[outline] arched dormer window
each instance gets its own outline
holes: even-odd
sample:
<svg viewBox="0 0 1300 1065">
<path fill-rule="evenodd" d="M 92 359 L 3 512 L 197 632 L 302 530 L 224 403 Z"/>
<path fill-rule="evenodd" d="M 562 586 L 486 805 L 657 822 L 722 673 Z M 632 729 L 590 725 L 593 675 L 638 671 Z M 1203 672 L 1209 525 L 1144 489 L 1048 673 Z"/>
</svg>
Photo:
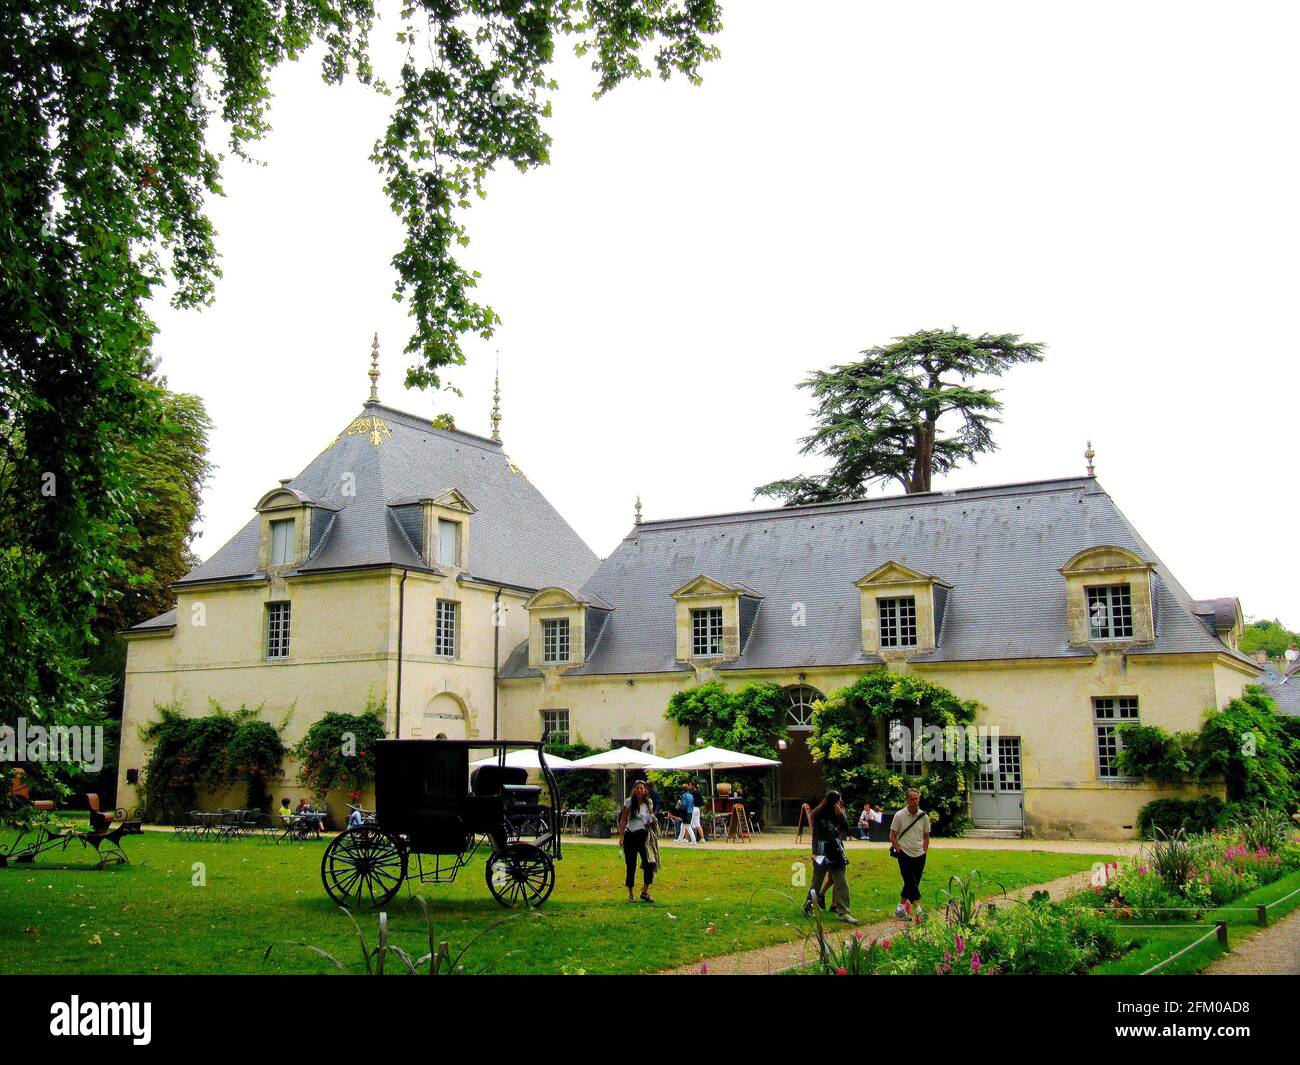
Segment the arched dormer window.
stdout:
<svg viewBox="0 0 1300 1065">
<path fill-rule="evenodd" d="M 1154 565 L 1129 549 L 1112 545 L 1097 545 L 1078 552 L 1059 571 L 1065 577 L 1069 642 L 1072 646 L 1097 646 L 1152 643 L 1155 636 L 1154 592 Z"/>
</svg>

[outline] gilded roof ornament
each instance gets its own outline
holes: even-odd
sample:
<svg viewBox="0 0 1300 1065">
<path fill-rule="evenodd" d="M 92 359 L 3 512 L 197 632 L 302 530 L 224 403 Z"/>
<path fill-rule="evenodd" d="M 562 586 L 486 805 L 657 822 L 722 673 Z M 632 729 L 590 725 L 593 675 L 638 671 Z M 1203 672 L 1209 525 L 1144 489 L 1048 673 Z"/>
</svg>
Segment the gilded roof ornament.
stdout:
<svg viewBox="0 0 1300 1065">
<path fill-rule="evenodd" d="M 500 407 L 499 366 L 498 366 L 494 382 L 493 405 L 491 415 L 491 439 L 496 442 L 501 442 L 500 427 L 501 418 Z"/>
<path fill-rule="evenodd" d="M 371 367 L 368 374 L 371 382 L 368 403 L 379 403 L 377 386 L 380 373 L 378 367 L 379 351 L 377 331 L 372 338 Z"/>
</svg>

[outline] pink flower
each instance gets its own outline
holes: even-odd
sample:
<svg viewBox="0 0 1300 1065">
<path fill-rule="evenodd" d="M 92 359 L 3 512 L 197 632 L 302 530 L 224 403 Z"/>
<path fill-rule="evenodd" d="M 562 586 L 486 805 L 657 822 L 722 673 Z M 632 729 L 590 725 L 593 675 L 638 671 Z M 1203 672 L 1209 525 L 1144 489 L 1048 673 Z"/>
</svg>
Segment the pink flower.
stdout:
<svg viewBox="0 0 1300 1065">
<path fill-rule="evenodd" d="M 944 961 L 950 963 L 952 960 L 952 955 L 946 949 L 943 953 Z"/>
<path fill-rule="evenodd" d="M 960 956 L 964 951 L 964 947 L 965 945 L 964 940 L 960 933 L 956 933 L 954 940 L 957 955 Z"/>
<path fill-rule="evenodd" d="M 864 939 L 864 935 L 861 931 L 855 930 L 853 933 L 854 938 L 860 942 Z"/>
<path fill-rule="evenodd" d="M 974 974 L 978 974 L 981 967 L 980 959 L 977 952 L 972 955 L 970 963 L 971 972 Z"/>
<path fill-rule="evenodd" d="M 699 974 L 702 975 L 708 975 L 709 969 L 707 963 L 702 963 L 700 967 Z"/>
<path fill-rule="evenodd" d="M 885 939 L 880 941 L 880 945 L 882 949 L 888 951 L 892 946 L 892 941 L 889 939 Z"/>
<path fill-rule="evenodd" d="M 840 976 L 848 975 L 847 969 L 843 967 L 838 967 L 835 972 L 835 975 Z"/>
<path fill-rule="evenodd" d="M 910 914 L 912 909 L 912 905 L 910 901 L 905 900 L 903 904 L 905 912 Z"/>
</svg>

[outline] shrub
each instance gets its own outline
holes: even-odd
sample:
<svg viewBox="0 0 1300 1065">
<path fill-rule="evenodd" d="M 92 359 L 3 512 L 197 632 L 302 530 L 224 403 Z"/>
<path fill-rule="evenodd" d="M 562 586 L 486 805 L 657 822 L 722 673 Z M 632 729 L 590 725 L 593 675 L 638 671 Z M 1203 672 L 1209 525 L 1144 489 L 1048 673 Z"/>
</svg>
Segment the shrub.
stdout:
<svg viewBox="0 0 1300 1065">
<path fill-rule="evenodd" d="M 782 688 L 774 684 L 748 684 L 734 690 L 727 689 L 720 682 L 712 681 L 675 693 L 670 699 L 665 714 L 666 719 L 688 728 L 695 739 L 710 745 L 773 759 L 779 758 L 777 743 L 787 736 L 786 715 L 790 700 Z M 728 780 L 741 784 L 748 802 L 756 808 L 764 802 L 772 774 L 769 769 L 727 770 Z"/>
<path fill-rule="evenodd" d="M 1130 724 L 1120 726 L 1118 732 L 1122 745 L 1117 760 L 1120 771 L 1127 776 L 1152 779 L 1171 784 L 1181 783 L 1195 772 L 1195 757 L 1193 751 L 1197 738 L 1196 733 L 1180 733 L 1172 735 L 1160 727 Z"/>
<path fill-rule="evenodd" d="M 609 795 L 612 789 L 611 773 L 604 770 L 567 770 L 556 773 L 562 807 L 584 808 L 593 795 Z M 576 760 L 598 752 L 599 748 L 589 746 L 579 738 L 576 742 L 568 744 L 547 743 L 546 753 L 572 760 Z"/>
<path fill-rule="evenodd" d="M 613 826 L 618 816 L 619 806 L 608 795 L 594 795 L 588 801 L 585 808 L 584 825 L 593 829 L 603 831 Z"/>
<path fill-rule="evenodd" d="M 1234 817 L 1231 822 L 1232 831 L 1241 837 L 1242 844 L 1250 851 L 1259 851 L 1276 852 L 1288 843 L 1294 833 L 1294 827 L 1289 817 L 1281 811 L 1264 807 L 1251 815 Z"/>
<path fill-rule="evenodd" d="M 1181 830 L 1188 833 L 1202 833 L 1223 825 L 1226 814 L 1224 802 L 1215 796 L 1204 796 L 1192 799 L 1160 799 L 1144 805 L 1138 813 L 1138 826 L 1140 835 L 1146 838 L 1152 837 L 1157 829 L 1166 833 L 1170 833 Z"/>
<path fill-rule="evenodd" d="M 1275 712 L 1273 702 L 1256 686 L 1249 686 L 1241 697 L 1231 701 L 1220 711 L 1208 714 L 1198 742 L 1196 772 L 1201 779 L 1220 778 L 1224 780 L 1229 801 L 1256 805 L 1263 804 L 1291 811 L 1296 807 L 1296 790 L 1292 782 L 1292 768 L 1295 758 L 1290 731 Z"/>
<path fill-rule="evenodd" d="M 312 725 L 291 752 L 300 763 L 299 777 L 303 784 L 320 797 L 337 788 L 357 793 L 374 780 L 376 758 L 375 744 L 385 736 L 385 705 L 368 700 L 363 712 L 356 714 L 336 712 L 328 713 Z"/>
<path fill-rule="evenodd" d="M 159 720 L 141 728 L 142 739 L 153 745 L 146 763 L 144 775 L 145 806 L 148 816 L 156 820 L 196 808 L 200 792 L 210 795 L 243 779 L 248 781 L 247 801 L 250 808 L 267 809 L 266 782 L 280 774 L 285 751 L 277 727 L 256 719 L 263 707 L 251 710 L 245 706 L 230 714 L 213 700 L 209 716 L 186 717 L 178 704 L 158 706 Z"/>
<path fill-rule="evenodd" d="M 283 776 L 283 762 L 286 752 L 279 731 L 268 722 L 248 720 L 239 724 L 226 746 L 224 753 L 226 780 L 247 779 L 246 808 L 270 811 L 271 797 L 268 790 L 269 781 Z"/>
</svg>

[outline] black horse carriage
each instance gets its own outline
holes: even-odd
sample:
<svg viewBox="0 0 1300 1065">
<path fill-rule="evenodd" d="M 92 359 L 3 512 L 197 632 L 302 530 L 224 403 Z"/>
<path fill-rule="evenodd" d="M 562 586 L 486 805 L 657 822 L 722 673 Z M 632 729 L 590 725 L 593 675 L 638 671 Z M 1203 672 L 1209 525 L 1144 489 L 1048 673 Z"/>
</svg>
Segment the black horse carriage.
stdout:
<svg viewBox="0 0 1300 1065">
<path fill-rule="evenodd" d="M 497 740 L 473 741 L 393 739 L 376 743 L 376 806 L 374 822 L 351 827 L 331 841 L 322 859 L 321 876 L 328 895 L 342 906 L 382 905 L 391 900 L 408 878 L 425 883 L 452 882 L 486 839 L 492 847 L 486 865 L 486 886 L 500 905 L 540 907 L 552 893 L 555 881 L 554 862 L 561 859 L 560 835 L 554 811 L 561 809 L 555 774 L 546 764 L 542 742 Z M 528 770 L 504 764 L 509 750 L 534 749 L 550 800 L 549 808 L 541 802 L 542 785 L 528 785 Z M 493 750 L 498 761 L 469 770 L 470 751 Z"/>
</svg>

